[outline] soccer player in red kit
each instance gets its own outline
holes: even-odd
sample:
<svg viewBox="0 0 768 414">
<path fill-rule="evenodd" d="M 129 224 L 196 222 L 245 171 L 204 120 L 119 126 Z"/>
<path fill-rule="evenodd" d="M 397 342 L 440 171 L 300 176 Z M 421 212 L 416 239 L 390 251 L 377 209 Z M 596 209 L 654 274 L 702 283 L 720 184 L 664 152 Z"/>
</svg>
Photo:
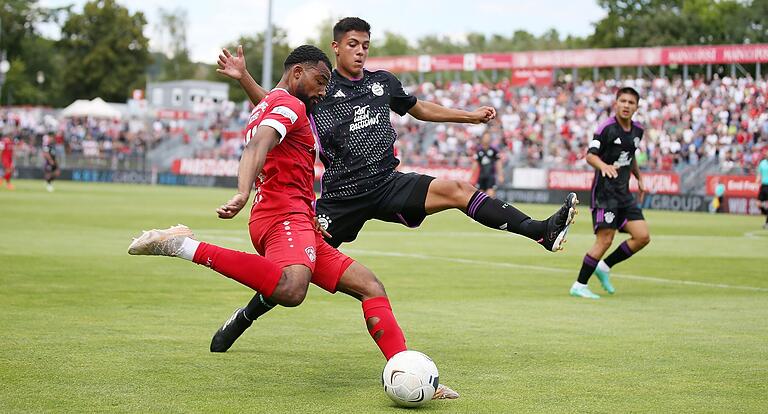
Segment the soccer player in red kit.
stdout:
<svg viewBox="0 0 768 414">
<path fill-rule="evenodd" d="M 6 185 L 9 190 L 13 190 L 15 188 L 11 183 L 11 178 L 14 170 L 13 161 L 13 157 L 14 143 L 11 138 L 7 136 L 3 138 L 1 143 L 2 147 L 2 166 L 4 171 L 4 175 L 3 177 L 6 182 Z"/>
<path fill-rule="evenodd" d="M 329 245 L 315 226 L 313 204 L 314 163 L 317 149 L 307 113 L 324 95 L 330 76 L 331 63 L 323 52 L 314 46 L 305 45 L 293 50 L 286 60 L 282 80 L 254 108 L 245 132 L 247 144 L 240 161 L 238 175 L 238 193 L 217 210 L 219 218 L 233 218 L 247 203 L 255 182 L 255 195 L 249 223 L 251 240 L 259 255 L 235 251 L 197 241 L 187 227 L 180 225 L 164 230 L 150 230 L 134 241 L 129 248 L 129 253 L 139 255 L 162 255 L 180 257 L 208 267 L 259 292 L 266 305 L 298 306 L 305 298 L 310 282 L 333 294 L 342 285 L 344 292 L 362 301 L 363 312 L 369 332 L 387 359 L 406 349 L 405 338 L 394 316 L 382 284 L 372 272 Z M 252 320 L 260 316 L 235 312 L 229 323 L 243 317 Z M 452 390 L 443 386 L 438 398 Z M 376 295 L 365 294 L 371 288 Z"/>
</svg>

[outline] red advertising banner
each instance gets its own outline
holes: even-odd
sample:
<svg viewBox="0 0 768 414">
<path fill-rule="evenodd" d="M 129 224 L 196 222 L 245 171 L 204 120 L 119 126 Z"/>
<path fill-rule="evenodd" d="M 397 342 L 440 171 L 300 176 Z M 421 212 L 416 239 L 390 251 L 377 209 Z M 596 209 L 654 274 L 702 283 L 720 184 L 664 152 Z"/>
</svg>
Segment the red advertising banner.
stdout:
<svg viewBox="0 0 768 414">
<path fill-rule="evenodd" d="M 216 159 L 189 158 L 185 159 L 178 159 L 174 160 L 171 166 L 171 173 L 182 175 L 224 176 L 236 177 L 238 172 L 239 160 L 233 159 L 226 160 L 224 159 Z M 314 166 L 315 179 L 319 180 L 324 171 L 323 165 L 317 162 Z"/>
<path fill-rule="evenodd" d="M 476 54 L 476 69 L 481 70 L 504 69 L 512 68 L 513 56 L 511 53 L 506 54 L 496 53 L 489 54 Z"/>
<path fill-rule="evenodd" d="M 372 69 L 382 69 L 394 72 L 401 72 L 461 70 L 560 68 L 587 67 L 640 66 L 650 66 L 684 64 L 718 64 L 768 62 L 768 44 L 753 44 L 749 45 L 724 45 L 636 48 L 590 49 L 479 54 L 423 56 L 420 65 L 418 56 L 379 57 L 367 59 L 367 68 Z"/>
<path fill-rule="evenodd" d="M 184 120 L 188 120 L 193 118 L 193 114 L 191 112 L 182 110 L 162 109 L 158 109 L 156 113 L 157 118 L 164 119 Z"/>
<path fill-rule="evenodd" d="M 538 86 L 548 86 L 553 84 L 554 80 L 554 69 L 516 69 L 512 71 L 511 84 L 515 86 L 533 85 Z"/>
<path fill-rule="evenodd" d="M 548 189 L 576 190 L 591 190 L 593 180 L 595 173 L 594 171 L 579 171 L 557 170 L 550 170 L 548 177 Z M 680 194 L 680 179 L 677 174 L 669 173 L 651 173 L 642 173 L 644 185 L 647 192 L 654 194 Z M 637 181 L 631 178 L 630 183 L 630 191 L 637 191 Z"/>
<path fill-rule="evenodd" d="M 574 190 L 590 190 L 591 188 L 595 172 L 593 171 L 579 171 L 557 170 L 550 170 L 548 174 L 548 188 L 551 189 Z"/>
<path fill-rule="evenodd" d="M 755 178 L 750 176 L 713 175 L 711 176 L 707 176 L 706 183 L 706 190 L 708 195 L 715 195 L 715 189 L 717 185 L 722 183 L 725 187 L 725 191 L 724 195 L 727 197 L 749 197 L 756 198 L 759 190 L 760 184 L 756 183 Z"/>
<path fill-rule="evenodd" d="M 419 60 L 418 56 L 398 56 L 396 57 L 376 57 L 367 59 L 366 64 L 366 68 L 372 70 L 384 70 L 395 73 L 408 72 L 417 72 L 419 69 Z"/>
<path fill-rule="evenodd" d="M 431 71 L 444 71 L 457 70 L 461 71 L 464 70 L 464 55 L 437 55 L 431 57 Z"/>
<path fill-rule="evenodd" d="M 472 177 L 472 173 L 470 168 L 460 168 L 438 167 L 425 167 L 401 165 L 399 170 L 403 172 L 413 172 L 432 176 L 440 179 L 470 182 Z"/>
</svg>

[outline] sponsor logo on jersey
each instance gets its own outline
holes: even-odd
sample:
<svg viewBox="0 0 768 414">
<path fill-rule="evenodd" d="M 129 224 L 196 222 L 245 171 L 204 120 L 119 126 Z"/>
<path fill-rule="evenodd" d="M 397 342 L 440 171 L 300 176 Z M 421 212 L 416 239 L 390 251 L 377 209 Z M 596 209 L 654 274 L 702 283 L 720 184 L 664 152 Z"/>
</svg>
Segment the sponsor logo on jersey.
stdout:
<svg viewBox="0 0 768 414">
<path fill-rule="evenodd" d="M 378 96 L 382 96 L 384 92 L 382 85 L 377 82 L 375 82 L 375 83 L 371 85 L 371 90 L 374 95 Z"/>
<path fill-rule="evenodd" d="M 266 100 L 262 100 L 254 109 L 252 112 L 248 122 L 249 124 L 255 121 L 260 115 L 268 106 L 268 104 Z"/>
<path fill-rule="evenodd" d="M 276 114 L 281 115 L 288 119 L 293 125 L 299 116 L 293 111 L 289 108 L 285 106 L 278 106 L 273 108 L 271 112 L 272 114 Z"/>
<path fill-rule="evenodd" d="M 616 138 L 614 141 L 614 144 L 620 145 L 622 143 L 620 138 Z"/>
<path fill-rule="evenodd" d="M 370 126 L 379 124 L 379 118 L 380 114 L 376 114 L 373 118 L 371 115 L 369 109 L 369 105 L 363 106 L 354 106 L 354 118 L 353 122 L 350 126 L 349 133 L 366 128 Z"/>
<path fill-rule="evenodd" d="M 307 255 L 310 261 L 310 262 L 314 263 L 316 259 L 315 248 L 311 246 L 306 248 L 305 247 L 305 252 Z"/>
<path fill-rule="evenodd" d="M 344 98 L 347 96 L 342 92 L 344 91 L 338 90 L 333 96 L 333 97 L 338 98 Z"/>
<path fill-rule="evenodd" d="M 627 166 L 631 164 L 630 152 L 628 151 L 622 151 L 620 154 L 619 158 L 613 163 L 613 166 L 618 168 L 621 167 Z"/>
</svg>

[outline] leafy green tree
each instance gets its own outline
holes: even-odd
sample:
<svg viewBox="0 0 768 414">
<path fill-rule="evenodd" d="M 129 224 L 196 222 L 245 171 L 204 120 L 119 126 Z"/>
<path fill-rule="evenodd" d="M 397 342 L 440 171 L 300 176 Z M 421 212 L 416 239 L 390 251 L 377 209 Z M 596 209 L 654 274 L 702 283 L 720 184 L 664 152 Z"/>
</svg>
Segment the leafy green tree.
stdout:
<svg viewBox="0 0 768 414">
<path fill-rule="evenodd" d="M 189 56 L 189 50 L 187 40 L 188 20 L 186 11 L 181 9 L 167 10 L 160 8 L 158 12 L 160 19 L 157 29 L 163 43 L 163 52 L 167 58 L 159 61 L 162 62 L 160 80 L 168 80 L 187 79 L 194 78 L 197 67 L 191 60 Z"/>
<path fill-rule="evenodd" d="M 63 79 L 65 95 L 68 99 L 101 97 L 106 100 L 122 102 L 129 96 L 131 89 L 144 86 L 144 74 L 148 61 L 148 41 L 143 32 L 146 22 L 144 15 L 140 12 L 133 14 L 113 0 L 93 0 L 85 4 L 83 14 L 71 13 L 62 27 L 62 37 L 59 43 L 60 49 L 64 57 L 64 71 L 66 75 Z"/>
<path fill-rule="evenodd" d="M 588 41 L 592 47 L 632 47 L 676 45 L 719 44 L 753 42 L 765 41 L 767 37 L 768 11 L 768 0 L 756 0 L 749 2 L 729 0 L 598 0 L 598 4 L 607 12 L 606 16 L 595 25 L 595 31 Z"/>
<path fill-rule="evenodd" d="M 60 89 L 58 85 L 61 57 L 54 47 L 53 42 L 40 36 L 35 27 L 39 22 L 54 21 L 68 8 L 45 8 L 38 5 L 36 0 L 4 0 L 0 5 L 0 20 L 1 24 L 0 39 L 0 50 L 4 50 L 11 66 L 4 83 L 0 103 L 57 105 L 60 101 Z M 41 73 L 43 83 L 37 83 L 37 73 Z"/>
</svg>

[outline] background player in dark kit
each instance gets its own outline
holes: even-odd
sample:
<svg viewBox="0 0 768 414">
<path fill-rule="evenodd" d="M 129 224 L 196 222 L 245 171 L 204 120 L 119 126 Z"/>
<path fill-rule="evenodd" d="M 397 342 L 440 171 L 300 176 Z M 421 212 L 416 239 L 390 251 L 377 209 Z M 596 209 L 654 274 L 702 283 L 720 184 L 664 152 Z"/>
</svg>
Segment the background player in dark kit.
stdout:
<svg viewBox="0 0 768 414">
<path fill-rule="evenodd" d="M 638 204 L 642 203 L 645 190 L 635 156 L 635 152 L 643 135 L 643 126 L 631 120 L 638 108 L 639 94 L 634 89 L 625 87 L 618 90 L 614 106 L 615 115 L 603 122 L 598 128 L 589 146 L 586 160 L 595 170 L 591 195 L 591 208 L 594 230 L 596 237 L 595 242 L 584 258 L 580 272 L 569 293 L 573 296 L 595 299 L 600 297 L 588 289 L 587 283 L 593 271 L 597 274 L 602 286 L 611 295 L 615 291 L 610 280 L 610 269 L 618 263 L 630 257 L 650 242 L 649 229 Z M 629 233 L 631 238 L 625 241 L 604 260 L 600 260 L 612 244 L 616 230 Z M 634 175 L 638 182 L 639 190 L 639 200 L 635 200 L 629 189 L 630 175 Z"/>
<path fill-rule="evenodd" d="M 48 142 L 43 145 L 42 154 L 44 158 L 44 179 L 46 182 L 46 188 L 48 192 L 54 192 L 53 181 L 60 176 L 60 170 L 56 158 L 56 153 L 52 143 Z"/>
<path fill-rule="evenodd" d="M 495 197 L 495 192 L 497 185 L 502 184 L 504 180 L 502 163 L 497 149 L 491 145 L 491 136 L 490 132 L 486 132 L 481 136 L 480 144 L 475 151 L 472 169 L 472 175 L 477 177 L 476 187 L 481 191 L 485 192 L 490 197 Z"/>
</svg>

